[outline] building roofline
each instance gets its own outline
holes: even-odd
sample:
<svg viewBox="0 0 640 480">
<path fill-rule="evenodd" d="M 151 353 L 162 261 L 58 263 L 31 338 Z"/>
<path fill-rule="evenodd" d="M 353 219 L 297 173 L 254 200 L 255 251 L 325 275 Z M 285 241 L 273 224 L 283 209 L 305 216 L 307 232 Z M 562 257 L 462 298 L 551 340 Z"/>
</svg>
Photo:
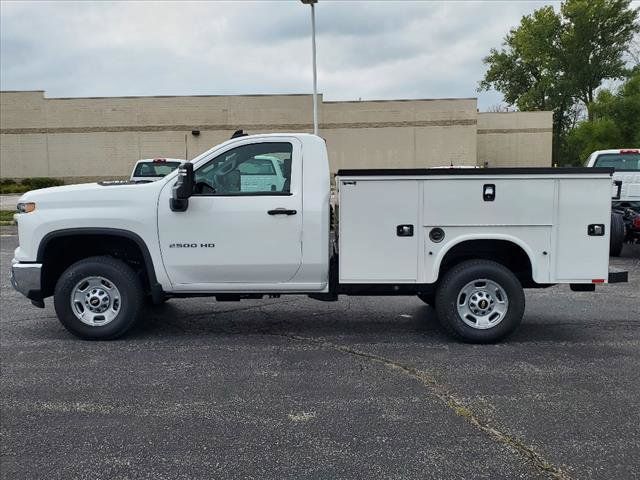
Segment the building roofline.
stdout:
<svg viewBox="0 0 640 480">
<path fill-rule="evenodd" d="M 528 110 L 523 111 L 519 110 L 513 110 L 515 111 L 510 111 L 506 112 L 502 111 L 501 112 L 497 112 L 483 111 L 477 113 L 482 114 L 503 114 L 522 113 L 530 114 L 541 113 L 553 113 L 553 111 L 549 110 Z"/>
<path fill-rule="evenodd" d="M 323 103 L 333 104 L 334 103 L 373 103 L 396 102 L 420 102 L 443 101 L 468 100 L 476 100 L 477 102 L 477 97 L 445 97 L 441 98 L 414 98 L 392 99 L 349 100 L 337 100 L 327 101 L 323 100 Z"/>
<path fill-rule="evenodd" d="M 109 99 L 149 99 L 160 98 L 164 99 L 169 98 L 210 98 L 233 97 L 310 97 L 313 93 L 276 93 L 272 94 L 268 93 L 250 94 L 217 94 L 213 95 L 209 94 L 193 95 L 136 95 L 114 96 L 88 96 L 66 97 L 50 97 L 46 96 L 46 90 L 2 90 L 0 93 L 43 93 L 44 98 L 48 100 L 81 100 L 94 99 L 98 100 Z M 416 98 L 382 99 L 350 100 L 323 100 L 322 103 L 332 104 L 345 103 L 366 103 L 405 102 L 423 102 L 444 101 L 467 100 L 477 100 L 477 97 L 444 97 L 442 98 Z M 323 97 L 323 93 L 318 93 L 319 97 Z"/>
<path fill-rule="evenodd" d="M 311 97 L 312 93 L 306 94 L 242 94 L 228 95 L 224 94 L 216 95 L 144 95 L 118 96 L 100 96 L 78 97 L 45 97 L 45 99 L 52 100 L 68 100 L 105 99 L 141 99 L 190 98 L 213 98 L 236 97 Z M 317 94 L 320 96 L 323 94 Z"/>
</svg>

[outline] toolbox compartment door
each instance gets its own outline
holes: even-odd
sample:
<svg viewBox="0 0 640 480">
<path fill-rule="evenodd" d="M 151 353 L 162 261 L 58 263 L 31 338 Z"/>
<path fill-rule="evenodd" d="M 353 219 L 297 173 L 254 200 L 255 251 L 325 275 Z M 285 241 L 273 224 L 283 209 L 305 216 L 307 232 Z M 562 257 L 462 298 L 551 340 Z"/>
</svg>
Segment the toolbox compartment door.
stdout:
<svg viewBox="0 0 640 480">
<path fill-rule="evenodd" d="M 611 217 L 611 180 L 607 178 L 569 178 L 559 180 L 559 187 L 557 221 L 555 225 L 555 276 L 552 280 L 558 283 L 565 283 L 585 281 L 589 282 L 593 279 L 607 279 L 609 260 L 609 241 Z M 603 225 L 604 235 L 594 235 L 589 232 L 589 225 Z"/>
<path fill-rule="evenodd" d="M 417 282 L 418 268 L 419 207 L 420 203 L 418 180 L 349 180 L 342 178 L 339 185 L 340 199 L 339 228 L 339 282 L 344 283 L 413 283 Z"/>
</svg>

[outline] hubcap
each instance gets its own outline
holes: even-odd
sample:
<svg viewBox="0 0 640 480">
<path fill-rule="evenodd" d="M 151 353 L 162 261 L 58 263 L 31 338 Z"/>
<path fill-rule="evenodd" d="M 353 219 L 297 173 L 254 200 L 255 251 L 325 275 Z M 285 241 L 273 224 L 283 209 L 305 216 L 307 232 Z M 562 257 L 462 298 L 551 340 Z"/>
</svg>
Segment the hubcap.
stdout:
<svg viewBox="0 0 640 480">
<path fill-rule="evenodd" d="M 72 310 L 77 318 L 84 323 L 91 326 L 102 326 L 107 324 L 115 319 L 121 307 L 121 298 L 120 293 L 116 286 L 109 280 L 103 277 L 97 276 L 87 277 L 77 283 L 71 293 L 71 304 Z"/>
<path fill-rule="evenodd" d="M 480 279 L 470 282 L 461 289 L 457 298 L 457 307 L 458 313 L 465 324 L 477 329 L 486 329 L 494 327 L 504 319 L 508 309 L 508 298 L 504 289 L 497 283 L 491 280 L 485 279 Z"/>
</svg>

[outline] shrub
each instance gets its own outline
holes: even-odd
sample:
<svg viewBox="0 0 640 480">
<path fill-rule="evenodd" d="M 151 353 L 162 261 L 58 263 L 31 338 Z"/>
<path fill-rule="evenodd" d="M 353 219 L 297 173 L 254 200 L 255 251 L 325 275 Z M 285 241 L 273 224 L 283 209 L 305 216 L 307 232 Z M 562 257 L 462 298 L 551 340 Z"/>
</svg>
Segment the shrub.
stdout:
<svg viewBox="0 0 640 480">
<path fill-rule="evenodd" d="M 0 210 L 0 221 L 7 222 L 13 222 L 13 215 L 17 212 L 14 210 Z"/>
<path fill-rule="evenodd" d="M 33 177 L 22 179 L 21 181 L 5 178 L 0 180 L 0 194 L 8 194 L 23 193 L 28 191 L 37 189 L 63 185 L 63 181 L 59 179 L 46 177 Z"/>
<path fill-rule="evenodd" d="M 31 186 L 31 189 L 37 189 L 50 187 L 63 185 L 64 183 L 62 180 L 54 178 L 44 177 L 34 177 L 22 179 L 21 185 Z"/>
</svg>

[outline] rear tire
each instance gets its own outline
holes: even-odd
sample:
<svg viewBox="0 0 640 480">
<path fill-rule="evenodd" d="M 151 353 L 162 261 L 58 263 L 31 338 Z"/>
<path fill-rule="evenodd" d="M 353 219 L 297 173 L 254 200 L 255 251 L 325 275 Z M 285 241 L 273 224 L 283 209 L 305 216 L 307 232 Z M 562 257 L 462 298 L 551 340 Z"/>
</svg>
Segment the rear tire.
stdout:
<svg viewBox="0 0 640 480">
<path fill-rule="evenodd" d="M 438 288 L 436 296 L 436 309 L 439 321 L 447 332 L 456 338 L 471 343 L 487 343 L 499 341 L 512 333 L 521 323 L 525 307 L 525 298 L 523 289 L 518 279 L 508 268 L 496 262 L 485 260 L 468 260 L 455 266 L 445 274 Z"/>
<path fill-rule="evenodd" d="M 622 215 L 616 213 L 612 213 L 611 216 L 610 247 L 610 256 L 616 257 L 620 256 L 624 245 L 625 231 L 625 226 L 624 221 Z"/>
<path fill-rule="evenodd" d="M 144 292 L 137 274 L 125 262 L 106 256 L 97 256 L 78 261 L 66 269 L 57 281 L 54 296 L 54 305 L 58 318 L 65 328 L 79 338 L 91 340 L 110 340 L 122 336 L 135 324 L 144 302 Z"/>
</svg>

